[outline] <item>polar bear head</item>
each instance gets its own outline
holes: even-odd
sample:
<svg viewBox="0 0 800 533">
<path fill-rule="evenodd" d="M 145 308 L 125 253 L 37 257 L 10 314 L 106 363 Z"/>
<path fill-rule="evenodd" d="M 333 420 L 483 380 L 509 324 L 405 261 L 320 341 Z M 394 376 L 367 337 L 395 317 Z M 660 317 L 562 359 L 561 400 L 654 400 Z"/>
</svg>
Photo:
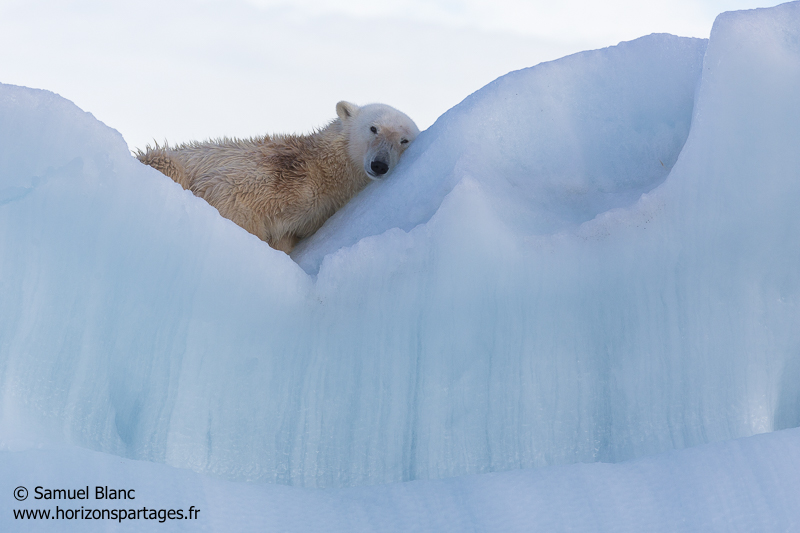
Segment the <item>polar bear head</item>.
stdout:
<svg viewBox="0 0 800 533">
<path fill-rule="evenodd" d="M 419 133 L 417 126 L 407 115 L 387 105 L 381 104 L 371 104 L 360 107 L 349 102 L 341 101 L 335 107 L 348 141 L 349 156 L 356 165 L 363 165 L 363 170 L 370 179 L 376 180 L 385 177 L 393 170 L 402 154 Z"/>
</svg>

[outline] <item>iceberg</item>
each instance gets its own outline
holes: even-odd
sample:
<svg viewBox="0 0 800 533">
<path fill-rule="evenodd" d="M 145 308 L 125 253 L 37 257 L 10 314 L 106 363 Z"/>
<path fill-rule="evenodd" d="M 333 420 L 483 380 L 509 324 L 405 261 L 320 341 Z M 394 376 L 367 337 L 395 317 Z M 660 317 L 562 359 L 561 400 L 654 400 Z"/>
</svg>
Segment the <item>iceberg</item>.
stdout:
<svg viewBox="0 0 800 533">
<path fill-rule="evenodd" d="M 240 509 L 253 530 L 265 516 L 252 509 L 267 499 L 278 503 L 263 513 L 307 514 L 316 509 L 341 529 L 515 530 L 544 516 L 556 530 L 618 530 L 613 519 L 632 507 L 629 530 L 697 530 L 739 523 L 734 508 L 763 530 L 784 530 L 799 519 L 786 507 L 796 483 L 800 417 L 800 214 L 800 1 L 772 8 L 721 14 L 707 40 L 655 35 L 510 73 L 467 98 L 418 137 L 391 178 L 371 185 L 287 257 L 220 216 L 215 209 L 132 157 L 121 135 L 54 93 L 0 84 L 0 468 L 6 481 L 3 521 L 10 519 L 10 494 L 30 470 L 63 486 L 101 484 L 103 475 L 156 492 L 175 486 L 181 504 Z M 348 508 L 365 519 L 360 527 L 345 519 Z M 298 517 L 287 529 L 318 528 Z M 227 488 L 242 499 L 209 497 Z M 514 528 L 501 521 L 506 516 L 522 516 Z M 437 508 L 451 518 L 438 528 Z M 205 522 L 210 531 L 234 527 Z"/>
<path fill-rule="evenodd" d="M 5 531 L 37 532 L 135 530 L 250 532 L 324 531 L 333 533 L 402 532 L 413 531 L 423 533 L 478 531 L 505 533 L 543 531 L 687 533 L 699 531 L 791 531 L 800 521 L 800 508 L 795 504 L 800 490 L 800 430 L 792 429 L 716 443 L 615 464 L 599 463 L 566 465 L 441 479 L 335 489 L 302 489 L 283 485 L 238 483 L 150 462 L 132 460 L 69 446 L 53 449 L 0 452 L 0 478 L 4 497 L 0 499 L 0 519 Z M 33 483 L 46 487 L 88 488 L 93 499 L 81 501 L 30 501 L 35 495 Z M 161 512 L 165 518 L 99 519 L 65 518 L 71 509 L 73 517 L 104 510 L 142 510 Z M 97 486 L 133 490 L 134 500 L 94 501 Z M 44 519 L 12 519 L 23 510 L 55 513 L 58 506 L 64 517 Z M 10 496 L 17 485 L 26 481 L 30 495 L 26 502 L 16 502 Z M 190 519 L 167 519 L 169 509 L 188 515 L 191 508 L 200 511 Z"/>
</svg>

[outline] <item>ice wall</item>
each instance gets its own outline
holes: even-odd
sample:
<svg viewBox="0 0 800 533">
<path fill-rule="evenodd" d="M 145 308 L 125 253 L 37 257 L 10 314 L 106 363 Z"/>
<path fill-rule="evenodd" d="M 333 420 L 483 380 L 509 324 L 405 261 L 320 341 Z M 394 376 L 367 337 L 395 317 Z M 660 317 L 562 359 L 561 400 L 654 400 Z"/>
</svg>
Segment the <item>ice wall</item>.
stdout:
<svg viewBox="0 0 800 533">
<path fill-rule="evenodd" d="M 525 234 L 547 234 L 574 227 L 613 207 L 627 206 L 663 181 L 675 162 L 688 135 L 694 100 L 707 41 L 655 34 L 609 48 L 584 52 L 508 74 L 483 88 L 443 115 L 405 154 L 400 171 L 390 179 L 374 184 L 332 218 L 318 233 L 298 246 L 292 257 L 309 272 L 316 273 L 324 256 L 362 239 L 397 227 L 407 231 L 430 220 L 444 199 L 465 176 L 478 181 L 485 197 L 497 205 L 493 212 Z"/>
<path fill-rule="evenodd" d="M 700 69 L 703 41 L 656 36 L 561 60 L 503 78 L 450 112 L 415 143 L 399 173 L 371 190 L 323 229 L 331 240 L 311 242 L 296 257 L 310 273 L 216 214 L 215 210 L 129 156 L 119 135 L 54 95 L 5 85 L 0 90 L 0 446 L 8 450 L 64 442 L 237 479 L 315 486 L 345 486 L 451 476 L 586 461 L 616 461 L 800 424 L 800 327 L 799 231 L 800 161 L 800 3 L 766 10 L 724 14 L 716 22 Z"/>
<path fill-rule="evenodd" d="M 260 533 L 313 532 L 341 533 L 396 532 L 434 533 L 455 532 L 509 533 L 537 531 L 573 533 L 678 533 L 752 531 L 763 533 L 795 531 L 800 523 L 800 507 L 796 504 L 800 486 L 800 430 L 793 429 L 736 440 L 721 442 L 618 464 L 581 464 L 433 480 L 331 490 L 313 490 L 269 484 L 235 483 L 153 463 L 129 460 L 87 450 L 68 448 L 0 453 L 0 494 L 9 495 L 0 499 L 0 527 L 9 532 L 167 531 Z M 13 520 L 13 511 L 23 509 L 55 512 L 55 508 L 123 509 L 133 508 L 199 510 L 197 517 L 190 520 L 106 520 Z M 46 488 L 88 486 L 91 493 L 99 486 L 135 488 L 136 501 L 92 500 L 77 502 L 34 500 L 19 502 L 10 497 L 16 487 L 25 484 L 33 496 L 34 483 Z"/>
</svg>

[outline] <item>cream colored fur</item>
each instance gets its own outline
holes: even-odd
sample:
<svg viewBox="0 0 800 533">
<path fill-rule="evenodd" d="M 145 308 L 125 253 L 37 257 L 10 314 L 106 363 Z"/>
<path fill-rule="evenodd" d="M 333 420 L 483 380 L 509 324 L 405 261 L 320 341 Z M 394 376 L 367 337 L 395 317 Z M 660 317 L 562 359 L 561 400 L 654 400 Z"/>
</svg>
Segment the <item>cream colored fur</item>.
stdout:
<svg viewBox="0 0 800 533">
<path fill-rule="evenodd" d="M 184 144 L 173 148 L 156 145 L 136 154 L 140 161 L 155 168 L 218 209 L 221 215 L 231 220 L 277 249 L 289 253 L 299 240 L 312 234 L 334 213 L 373 179 L 384 177 L 393 169 L 403 152 L 419 133 L 415 124 L 404 114 L 388 106 L 375 104 L 360 107 L 347 102 L 339 102 L 336 107 L 338 118 L 322 129 L 309 135 L 265 136 L 246 140 L 230 139 Z"/>
</svg>

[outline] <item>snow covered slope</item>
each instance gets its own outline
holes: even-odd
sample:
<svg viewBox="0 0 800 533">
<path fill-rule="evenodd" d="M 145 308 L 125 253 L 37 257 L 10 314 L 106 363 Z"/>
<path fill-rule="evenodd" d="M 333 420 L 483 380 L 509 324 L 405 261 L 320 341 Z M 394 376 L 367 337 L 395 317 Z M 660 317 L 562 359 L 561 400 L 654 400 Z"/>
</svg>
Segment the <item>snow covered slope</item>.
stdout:
<svg viewBox="0 0 800 533">
<path fill-rule="evenodd" d="M 3 85 L 0 93 L 0 449 L 71 445 L 228 478 L 316 487 L 341 487 L 447 477 L 580 462 L 617 461 L 800 425 L 800 214 L 800 2 L 770 9 L 720 15 L 708 42 L 660 35 L 570 57 L 506 76 L 467 99 L 420 136 L 395 176 L 369 188 L 294 254 L 298 264 L 219 216 L 214 209 L 131 157 L 120 135 L 54 94 Z"/>
</svg>

